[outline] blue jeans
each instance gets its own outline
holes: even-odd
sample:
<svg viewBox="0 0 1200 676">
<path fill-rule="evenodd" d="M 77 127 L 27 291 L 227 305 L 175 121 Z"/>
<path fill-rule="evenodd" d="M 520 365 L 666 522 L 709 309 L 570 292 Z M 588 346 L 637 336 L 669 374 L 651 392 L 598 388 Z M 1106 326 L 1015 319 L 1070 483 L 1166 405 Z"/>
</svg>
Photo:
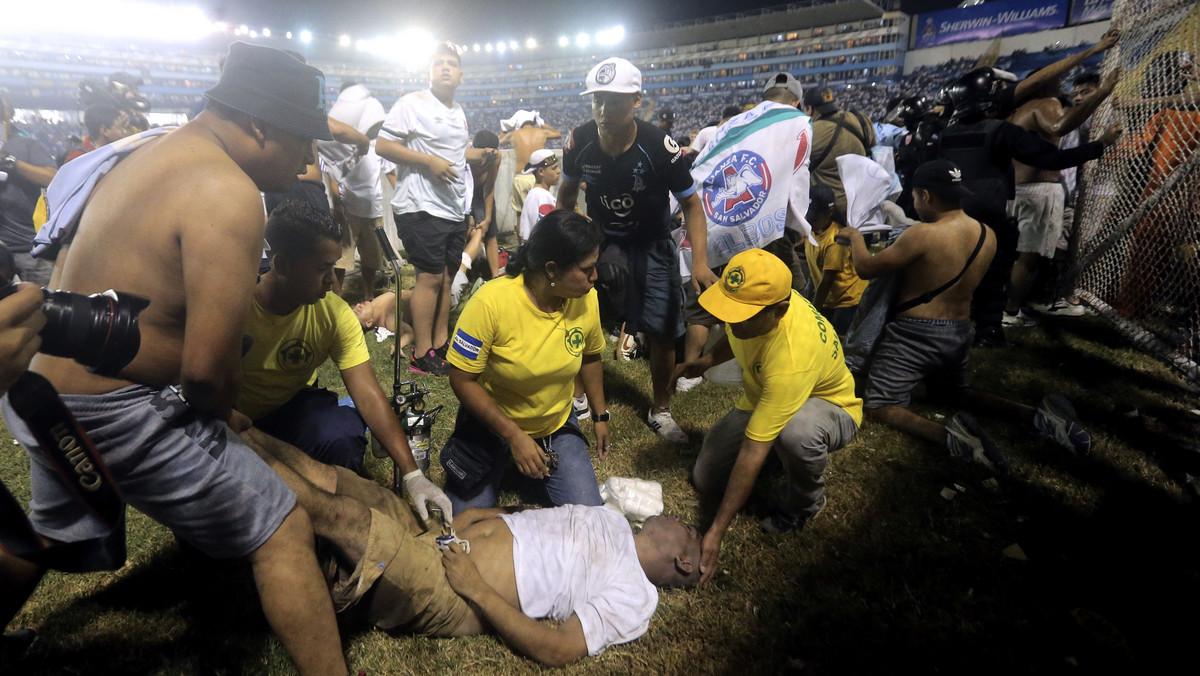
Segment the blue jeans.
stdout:
<svg viewBox="0 0 1200 676">
<path fill-rule="evenodd" d="M 445 493 L 451 500 L 455 515 L 471 507 L 494 507 L 499 484 L 512 460 L 508 443 L 460 407 L 454 431 L 441 451 L 440 457 L 446 476 Z M 545 480 L 527 480 L 545 506 L 557 506 L 565 504 L 602 505 L 598 484 L 585 440 L 573 410 L 562 427 L 549 435 L 535 440 L 540 446 L 548 444 L 558 455 L 558 465 Z"/>
<path fill-rule="evenodd" d="M 272 412 L 254 421 L 255 426 L 268 434 L 297 447 L 313 458 L 327 464 L 345 467 L 357 473 L 362 472 L 367 441 L 365 422 L 354 407 L 338 406 L 338 396 L 326 389 L 309 387 L 302 390 L 290 400 Z"/>
</svg>

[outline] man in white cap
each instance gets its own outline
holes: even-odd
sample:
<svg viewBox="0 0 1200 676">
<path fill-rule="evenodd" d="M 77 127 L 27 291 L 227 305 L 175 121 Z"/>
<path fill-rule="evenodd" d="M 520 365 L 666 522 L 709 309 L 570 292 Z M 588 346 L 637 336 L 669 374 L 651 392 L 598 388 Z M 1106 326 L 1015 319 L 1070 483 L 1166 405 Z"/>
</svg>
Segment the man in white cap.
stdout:
<svg viewBox="0 0 1200 676">
<path fill-rule="evenodd" d="M 627 334 L 643 332 L 649 337 L 653 403 L 646 420 L 659 437 L 678 444 L 689 440 L 669 412 L 676 340 L 683 334 L 683 299 L 676 246 L 670 236 L 669 193 L 673 193 L 683 209 L 687 231 L 693 248 L 693 282 L 699 290 L 718 281 L 707 265 L 707 224 L 703 208 L 677 142 L 660 129 L 634 117 L 642 102 L 641 73 L 630 61 L 615 57 L 603 60 L 588 73 L 584 95 L 592 95 L 593 121 L 573 129 L 564 147 L 563 179 L 558 198 L 559 209 L 575 210 L 580 182 L 586 182 L 588 213 L 604 227 L 606 239 L 600 262 L 625 259 L 629 273 L 622 316 Z"/>
<path fill-rule="evenodd" d="M 518 170 L 514 175 L 511 192 L 511 207 L 515 211 L 519 222 L 523 211 L 523 207 L 526 197 L 534 185 L 533 177 L 519 170 L 528 163 L 533 153 L 544 148 L 547 141 L 562 138 L 562 133 L 553 127 L 546 125 L 537 111 L 519 110 L 510 118 L 502 121 L 503 132 L 499 139 L 500 145 L 511 144 L 514 151 L 514 165 Z"/>
<path fill-rule="evenodd" d="M 791 287 L 792 275 L 787 265 L 763 249 L 750 249 L 731 258 L 720 281 L 700 295 L 701 306 L 728 326 L 728 332 L 706 355 L 677 367 L 676 376 L 695 377 L 715 365 L 736 358 L 742 369 L 744 393 L 733 409 L 708 432 L 692 473 L 693 483 L 701 494 L 722 496 L 720 507 L 702 542 L 701 581 L 707 581 L 714 572 L 723 536 L 748 498 L 768 453 L 774 449 L 788 474 L 779 511 L 760 521 L 763 531 L 774 534 L 800 529 L 825 506 L 823 474 L 829 454 L 854 439 L 862 419 L 862 402 L 854 393 L 854 379 L 846 366 L 838 337 L 826 319 Z"/>
</svg>

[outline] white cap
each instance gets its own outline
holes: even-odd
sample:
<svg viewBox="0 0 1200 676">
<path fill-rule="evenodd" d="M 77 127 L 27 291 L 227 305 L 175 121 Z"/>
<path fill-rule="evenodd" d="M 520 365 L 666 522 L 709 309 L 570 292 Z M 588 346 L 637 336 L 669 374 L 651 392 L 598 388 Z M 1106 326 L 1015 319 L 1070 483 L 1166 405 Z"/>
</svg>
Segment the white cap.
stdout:
<svg viewBox="0 0 1200 676">
<path fill-rule="evenodd" d="M 580 95 L 586 95 L 598 92 L 608 92 L 628 94 L 636 94 L 642 92 L 642 78 L 640 70 L 629 61 L 618 57 L 611 57 L 601 62 L 591 69 L 586 78 L 586 90 Z"/>
<path fill-rule="evenodd" d="M 557 158 L 554 150 L 544 149 L 540 149 L 534 151 L 531 155 L 530 159 L 526 166 L 522 171 L 523 174 L 532 174 L 538 168 L 552 166 L 557 163 Z M 552 158 L 554 161 L 547 161 Z"/>
</svg>

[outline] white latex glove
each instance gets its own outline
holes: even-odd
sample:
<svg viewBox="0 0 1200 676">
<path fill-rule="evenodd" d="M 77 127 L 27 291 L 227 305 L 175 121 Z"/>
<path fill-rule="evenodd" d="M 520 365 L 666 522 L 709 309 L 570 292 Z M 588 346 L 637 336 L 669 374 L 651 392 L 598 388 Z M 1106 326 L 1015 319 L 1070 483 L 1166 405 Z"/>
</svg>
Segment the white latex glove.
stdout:
<svg viewBox="0 0 1200 676">
<path fill-rule="evenodd" d="M 427 503 L 431 503 L 442 510 L 443 518 L 447 524 L 452 518 L 452 504 L 448 497 L 419 470 L 415 470 L 403 476 L 402 481 L 405 495 L 416 508 L 421 520 L 426 521 L 429 516 Z"/>
<path fill-rule="evenodd" d="M 462 295 L 468 284 L 468 279 L 465 273 L 460 269 L 453 279 L 451 293 L 452 306 L 457 306 L 460 301 Z"/>
</svg>

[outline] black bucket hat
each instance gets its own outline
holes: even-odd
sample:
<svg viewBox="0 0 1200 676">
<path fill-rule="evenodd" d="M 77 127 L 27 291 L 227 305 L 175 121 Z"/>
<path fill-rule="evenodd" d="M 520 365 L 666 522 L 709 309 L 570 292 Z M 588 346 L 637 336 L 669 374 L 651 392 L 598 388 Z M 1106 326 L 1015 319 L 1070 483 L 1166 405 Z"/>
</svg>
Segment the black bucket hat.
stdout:
<svg viewBox="0 0 1200 676">
<path fill-rule="evenodd" d="M 253 45 L 239 41 L 232 43 L 218 84 L 204 93 L 206 97 L 240 112 L 246 113 L 282 130 L 303 137 L 326 141 L 333 140 L 328 125 L 325 95 L 325 80 L 321 71 L 302 62 L 284 51 L 264 46 Z"/>
</svg>

